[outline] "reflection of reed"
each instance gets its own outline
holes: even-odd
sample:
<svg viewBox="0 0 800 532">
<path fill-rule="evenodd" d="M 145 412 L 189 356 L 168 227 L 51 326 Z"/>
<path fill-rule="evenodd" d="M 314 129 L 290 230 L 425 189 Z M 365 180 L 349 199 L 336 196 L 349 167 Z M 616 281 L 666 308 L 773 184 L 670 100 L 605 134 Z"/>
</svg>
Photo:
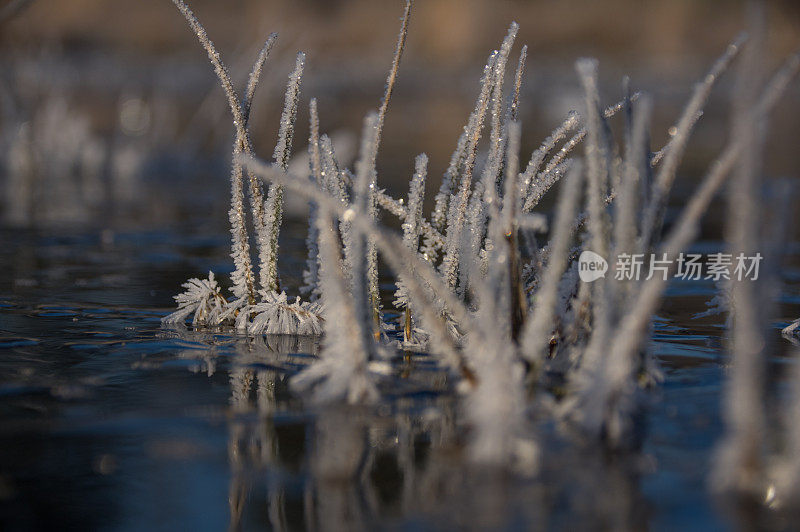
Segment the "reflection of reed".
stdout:
<svg viewBox="0 0 800 532">
<path fill-rule="evenodd" d="M 230 370 L 231 406 L 234 416 L 230 424 L 229 453 L 231 469 L 231 484 L 229 492 L 229 503 L 231 515 L 230 526 L 232 530 L 240 528 L 247 504 L 247 500 L 255 482 L 260 481 L 257 472 L 266 473 L 266 483 L 267 495 L 266 508 L 270 526 L 276 530 L 289 530 L 286 506 L 287 501 L 279 441 L 274 420 L 278 399 L 277 393 L 279 380 L 289 361 L 291 353 L 315 353 L 319 348 L 313 338 L 282 335 L 271 335 L 236 339 L 234 365 Z"/>
<path fill-rule="evenodd" d="M 231 485 L 229 491 L 229 503 L 231 515 L 230 527 L 233 531 L 240 527 L 247 499 L 252 487 L 254 471 L 264 471 L 276 464 L 278 457 L 277 441 L 272 417 L 276 402 L 275 389 L 278 373 L 272 370 L 262 370 L 256 371 L 242 366 L 230 370 L 231 392 L 231 404 L 235 415 L 241 416 L 249 412 L 255 411 L 259 414 L 256 422 L 251 422 L 236 416 L 230 425 L 229 454 L 231 469 Z M 277 530 L 287 530 L 287 526 L 284 505 L 283 487 L 280 481 L 270 481 L 268 488 L 268 516 L 272 527 Z M 255 399 L 252 398 L 252 390 L 255 385 Z"/>
<path fill-rule="evenodd" d="M 241 441 L 244 437 L 245 429 L 244 425 L 240 424 L 231 424 L 229 431 L 230 433 L 228 449 L 229 462 L 231 466 L 231 478 L 228 499 L 230 515 L 230 523 L 229 528 L 231 531 L 240 529 L 241 521 L 250 486 L 248 481 L 243 473 L 244 470 L 242 456 Z"/>
<path fill-rule="evenodd" d="M 242 421 L 233 421 L 229 427 L 228 457 L 231 469 L 231 478 L 229 490 L 230 530 L 239 530 L 245 506 L 250 490 L 250 478 L 245 474 L 246 467 L 247 441 L 251 439 L 246 426 Z M 230 374 L 231 392 L 231 405 L 235 411 L 243 411 L 247 409 L 253 377 L 252 372 L 242 368 L 232 369 Z"/>
<path fill-rule="evenodd" d="M 363 419 L 344 408 L 333 408 L 320 413 L 315 424 L 313 450 L 310 459 L 312 477 L 307 491 L 306 501 L 309 505 L 306 512 L 311 530 L 359 530 L 366 529 L 365 511 L 360 486 L 359 475 L 367 450 L 366 427 Z"/>
<path fill-rule="evenodd" d="M 592 521 L 599 529 L 636 530 L 646 527 L 648 515 L 639 483 L 641 457 L 608 457 L 553 441 L 543 446 L 542 468 L 536 476 L 484 468 L 464 462 L 464 429 L 459 424 L 457 401 L 445 395 L 424 405 L 412 397 L 395 400 L 392 415 L 345 405 L 324 407 L 305 426 L 300 440 L 288 438 L 275 423 L 275 414 L 281 411 L 281 381 L 292 358 L 287 353 L 316 351 L 316 345 L 303 338 L 277 337 L 223 339 L 209 335 L 204 339 L 213 346 L 205 352 L 188 349 L 180 356 L 202 360 L 207 373 L 212 374 L 219 360 L 228 357 L 233 365 L 229 369 L 231 420 L 229 424 L 228 453 L 231 474 L 228 495 L 231 530 L 265 525 L 278 530 L 301 528 L 313 530 L 365 530 L 389 518 L 402 524 L 427 523 L 444 528 L 512 528 L 534 524 L 569 529 Z M 182 341 L 197 343 L 199 336 L 187 332 Z M 434 375 L 425 385 L 439 389 Z M 298 482 L 303 485 L 300 497 L 296 491 Z M 266 498 L 250 497 L 266 491 Z"/>
</svg>

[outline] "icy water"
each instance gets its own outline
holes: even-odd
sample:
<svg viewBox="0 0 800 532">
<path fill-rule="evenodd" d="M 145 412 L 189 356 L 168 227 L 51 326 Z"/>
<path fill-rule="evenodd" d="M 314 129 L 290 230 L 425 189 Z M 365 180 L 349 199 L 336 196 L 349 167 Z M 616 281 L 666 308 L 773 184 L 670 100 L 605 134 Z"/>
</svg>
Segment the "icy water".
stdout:
<svg viewBox="0 0 800 532">
<path fill-rule="evenodd" d="M 248 339 L 211 332 L 161 329 L 159 319 L 172 308 L 172 297 L 186 278 L 214 269 L 227 283 L 227 234 L 192 223 L 169 230 L 129 232 L 0 230 L 0 437 L 0 530 L 55 529 L 223 530 L 228 529 L 480 529 L 712 530 L 732 528 L 731 517 L 707 493 L 706 482 L 713 445 L 721 433 L 719 398 L 724 369 L 722 317 L 692 319 L 714 292 L 710 281 L 673 284 L 656 324 L 653 346 L 667 377 L 648 405 L 648 428 L 641 453 L 614 457 L 564 438 L 556 427 L 543 427 L 540 469 L 536 476 L 502 474 L 467 467 L 462 457 L 460 416 L 446 377 L 427 356 L 399 357 L 382 386 L 387 400 L 375 408 L 311 409 L 288 391 L 287 378 L 310 361 L 317 347 L 313 341 L 293 338 Z M 298 282 L 303 225 L 296 226 L 284 244 L 283 273 L 287 285 Z M 786 319 L 800 312 L 800 270 L 787 270 L 781 311 Z M 703 252 L 719 248 L 712 242 L 697 247 Z M 786 360 L 781 352 L 775 354 L 778 367 Z M 781 339 L 776 351 L 788 349 Z M 798 264 L 796 248 L 791 263 Z"/>
</svg>

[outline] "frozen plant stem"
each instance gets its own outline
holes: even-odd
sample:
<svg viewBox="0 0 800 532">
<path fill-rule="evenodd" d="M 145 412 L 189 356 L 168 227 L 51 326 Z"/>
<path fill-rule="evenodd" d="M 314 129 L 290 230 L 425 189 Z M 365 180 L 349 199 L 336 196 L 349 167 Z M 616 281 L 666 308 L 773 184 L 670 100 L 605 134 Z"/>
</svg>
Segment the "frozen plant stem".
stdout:
<svg viewBox="0 0 800 532">
<path fill-rule="evenodd" d="M 714 472 L 714 488 L 761 499 L 765 488 L 765 406 L 767 377 L 767 339 L 764 332 L 768 325 L 762 318 L 770 303 L 759 291 L 763 281 L 730 279 L 731 296 L 733 301 L 730 349 L 732 356 L 731 373 L 723 393 L 723 413 L 727 429 L 717 457 L 718 462 Z M 761 242 L 761 183 L 765 117 L 752 118 L 747 111 L 755 105 L 763 74 L 763 66 L 765 30 L 763 14 L 760 10 L 752 16 L 755 23 L 752 39 L 739 65 L 733 116 L 733 135 L 741 147 L 733 173 L 729 196 L 727 228 L 729 251 L 733 256 L 755 256 Z"/>
<path fill-rule="evenodd" d="M 292 191 L 325 206 L 340 217 L 349 221 L 355 233 L 371 235 L 390 268 L 397 274 L 405 276 L 411 298 L 420 301 L 420 311 L 426 327 L 437 340 L 432 346 L 434 353 L 441 354 L 447 365 L 458 370 L 469 382 L 476 382 L 476 377 L 468 361 L 456 347 L 451 337 L 444 327 L 441 314 L 435 309 L 446 308 L 457 326 L 465 331 L 473 329 L 474 318 L 461 301 L 456 298 L 430 264 L 417 255 L 408 251 L 402 243 L 402 239 L 375 224 L 373 220 L 333 198 L 315 189 L 301 185 L 294 176 L 281 172 L 270 165 L 242 156 L 240 161 L 248 168 L 270 182 L 279 182 Z"/>
<path fill-rule="evenodd" d="M 304 283 L 301 292 L 308 293 L 311 300 L 317 299 L 319 295 L 319 269 L 321 264 L 318 249 L 318 231 L 316 219 L 318 215 L 318 209 L 314 201 L 309 201 L 309 229 L 306 243 L 308 252 L 306 260 L 306 268 L 303 273 Z M 317 99 L 311 99 L 309 106 L 310 128 L 308 149 L 309 153 L 310 179 L 311 185 L 321 189 L 325 189 L 325 183 L 323 183 L 322 160 L 320 149 L 319 122 L 317 103 Z"/>
<path fill-rule="evenodd" d="M 291 384 L 295 389 L 302 390 L 314 388 L 312 397 L 319 402 L 330 402 L 343 399 L 351 403 L 371 402 L 377 399 L 378 395 L 368 373 L 370 347 L 369 332 L 364 330 L 364 321 L 358 317 L 358 310 L 354 307 L 355 300 L 350 297 L 346 281 L 341 266 L 341 256 L 333 222 L 332 212 L 322 203 L 317 221 L 320 255 L 324 266 L 320 273 L 325 312 L 325 337 L 320 361 L 291 379 Z"/>
<path fill-rule="evenodd" d="M 481 92 L 475 109 L 470 117 L 465 133 L 463 172 L 457 193 L 449 199 L 448 207 L 445 255 L 441 265 L 443 277 L 454 292 L 458 280 L 459 264 L 462 246 L 462 233 L 465 226 L 469 196 L 470 196 L 472 177 L 478 145 L 489 102 L 489 96 L 492 85 L 494 68 L 499 53 L 494 51 L 485 68 L 481 84 Z"/>
<path fill-rule="evenodd" d="M 364 324 L 372 323 L 375 319 L 377 294 L 372 295 L 372 277 L 377 278 L 377 272 L 372 270 L 377 266 L 377 260 L 371 262 L 369 250 L 369 236 L 359 233 L 352 236 L 346 251 L 352 276 L 352 290 L 360 318 Z M 352 208 L 356 216 L 363 216 L 374 220 L 374 214 L 371 208 L 372 198 L 371 193 L 375 186 L 374 167 L 372 163 L 377 145 L 378 125 L 378 117 L 377 113 L 371 113 L 365 118 L 362 133 L 362 138 L 359 158 L 356 164 L 356 178 L 354 190 L 354 203 Z M 377 323 L 373 331 L 378 334 Z"/>
<path fill-rule="evenodd" d="M 630 134 L 627 140 L 625 159 L 623 165 L 621 182 L 615 207 L 614 248 L 613 256 L 617 256 L 621 253 L 631 254 L 636 252 L 637 232 L 640 211 L 638 206 L 641 196 L 640 192 L 645 186 L 650 168 L 648 160 L 649 147 L 648 134 L 652 109 L 652 101 L 648 96 L 644 96 L 632 105 L 632 121 Z"/>
<path fill-rule="evenodd" d="M 557 143 L 564 138 L 581 123 L 581 116 L 572 110 L 567 117 L 533 153 L 529 162 L 520 178 L 524 195 L 523 212 L 530 212 L 538 203 L 544 195 L 560 178 L 565 173 L 559 171 L 568 160 L 567 157 L 578 144 L 586 137 L 587 130 L 584 126 L 562 146 L 551 158 L 543 170 L 540 168 L 551 151 L 555 149 Z M 603 112 L 604 118 L 608 119 L 620 112 L 628 101 L 634 102 L 640 97 L 640 93 L 634 93 L 630 97 L 620 101 L 606 108 Z"/>
<path fill-rule="evenodd" d="M 274 184 L 270 186 L 265 206 L 263 225 L 268 230 L 265 234 L 266 240 L 261 242 L 259 247 L 260 263 L 260 279 L 261 289 L 268 292 L 279 290 L 278 270 L 277 266 L 278 252 L 278 238 L 282 221 L 283 187 L 279 185 Z M 295 67 L 289 76 L 276 147 L 273 156 L 278 167 L 286 172 L 291 154 L 295 123 L 297 115 L 301 80 L 305 64 L 305 54 L 301 52 L 297 55 Z"/>
<path fill-rule="evenodd" d="M 521 87 L 527 58 L 527 45 L 523 45 L 521 50 L 515 75 L 514 91 L 510 107 L 510 118 L 513 122 L 518 120 Z"/>
<path fill-rule="evenodd" d="M 535 367 L 539 366 L 544 359 L 548 345 L 558 296 L 559 283 L 568 265 L 570 244 L 572 240 L 573 232 L 572 222 L 578 207 L 583 180 L 582 165 L 577 164 L 572 167 L 560 191 L 549 256 L 540 287 L 535 296 L 532 314 L 526 322 L 520 344 L 524 358 Z"/>
<path fill-rule="evenodd" d="M 737 163 L 740 154 L 746 147 L 742 138 L 738 136 L 734 136 L 711 167 L 657 252 L 659 256 L 665 255 L 674 268 L 674 260 L 680 251 L 686 249 L 692 242 L 696 236 L 700 219 L 711 201 Z M 632 367 L 630 363 L 642 341 L 644 332 L 660 300 L 661 295 L 666 286 L 666 281 L 660 276 L 654 276 L 643 284 L 636 294 L 623 317 L 610 347 L 610 351 L 616 359 L 622 362 L 611 376 L 612 381 L 623 382 L 629 377 Z M 747 112 L 748 121 L 760 122 L 775 105 L 800 68 L 800 55 L 793 55 L 775 75 L 762 93 L 757 104 Z"/>
<path fill-rule="evenodd" d="M 491 55 L 484 69 L 480 84 L 480 91 L 474 108 L 463 131 L 458 140 L 456 149 L 452 155 L 450 162 L 442 181 L 439 192 L 435 199 L 435 205 L 431 220 L 437 231 L 444 233 L 447 226 L 451 203 L 451 195 L 455 193 L 459 184 L 458 179 L 460 171 L 464 171 L 468 154 L 470 139 L 474 137 L 476 128 L 479 134 L 482 127 L 492 81 L 491 73 L 494 67 L 498 52 L 494 51 Z"/>
<path fill-rule="evenodd" d="M 369 155 L 369 163 L 372 170 L 372 176 L 369 193 L 369 213 L 375 220 L 378 216 L 376 195 L 378 190 L 376 164 L 386 115 L 396 80 L 408 33 L 408 28 L 413 6 L 413 0 L 407 0 L 390 71 L 387 77 L 385 91 L 378 113 L 375 136 L 374 145 Z M 375 334 L 377 339 L 380 333 L 380 304 L 377 249 L 373 241 L 367 240 L 367 249 L 368 292 L 375 322 Z"/>
<path fill-rule="evenodd" d="M 690 100 L 675 127 L 675 133 L 666 147 L 653 157 L 652 164 L 658 164 L 663 157 L 663 161 L 655 178 L 650 198 L 643 216 L 641 242 L 640 248 L 646 250 L 650 246 L 654 231 L 660 230 L 661 221 L 669 192 L 676 176 L 678 165 L 682 158 L 692 131 L 695 125 L 702 115 L 702 110 L 707 102 L 713 87 L 718 79 L 727 69 L 740 50 L 746 39 L 746 35 L 741 35 L 733 43 L 729 45 L 725 52 L 714 64 L 702 82 L 698 83 Z"/>
<path fill-rule="evenodd" d="M 414 253 L 418 252 L 424 194 L 428 160 L 427 155 L 421 154 L 415 160 L 415 172 L 410 185 L 406 220 L 403 225 L 403 242 L 407 249 Z M 411 302 L 407 293 L 403 289 L 399 291 L 398 303 L 405 308 L 404 338 L 407 343 L 412 340 L 412 315 Z"/>
<path fill-rule="evenodd" d="M 511 334 L 514 341 L 518 340 L 525 319 L 528 313 L 527 301 L 522 283 L 518 240 L 519 222 L 521 214 L 518 195 L 519 189 L 519 155 L 521 132 L 521 125 L 515 121 L 508 126 L 508 135 L 507 156 L 502 216 L 503 234 L 508 251 L 508 258 L 511 323 Z"/>
<path fill-rule="evenodd" d="M 245 100 L 240 102 L 232 83 L 229 73 L 220 56 L 199 20 L 182 0 L 172 0 L 187 21 L 205 50 L 226 96 L 233 119 L 236 135 L 234 144 L 231 186 L 232 196 L 232 206 L 229 214 L 232 236 L 232 254 L 235 264 L 235 270 L 232 276 L 234 295 L 240 300 L 247 298 L 249 304 L 255 303 L 255 289 L 250 255 L 249 238 L 246 226 L 243 195 L 243 172 L 241 166 L 236 162 L 240 153 L 252 154 L 252 146 L 247 127 L 249 112 L 264 62 L 266 61 L 275 39 L 275 34 L 270 35 L 257 60 L 249 81 Z M 260 180 L 248 172 L 249 196 L 252 209 L 253 221 L 260 242 L 266 238 L 263 222 L 263 193 Z"/>
<path fill-rule="evenodd" d="M 385 93 L 382 99 L 378 114 L 378 130 L 376 144 L 376 154 L 379 147 L 386 114 L 396 80 L 407 37 L 410 18 L 413 6 L 413 0 L 407 0 L 404 13 L 391 68 L 386 81 Z M 376 161 L 372 160 L 373 166 Z"/>
</svg>

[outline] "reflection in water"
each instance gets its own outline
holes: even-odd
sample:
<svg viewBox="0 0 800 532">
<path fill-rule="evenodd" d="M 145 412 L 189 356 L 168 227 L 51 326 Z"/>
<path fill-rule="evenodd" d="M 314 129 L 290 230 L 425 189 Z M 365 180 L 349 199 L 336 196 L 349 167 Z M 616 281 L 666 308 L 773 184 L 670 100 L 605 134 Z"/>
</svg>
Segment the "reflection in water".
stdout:
<svg viewBox="0 0 800 532">
<path fill-rule="evenodd" d="M 370 409 L 314 410 L 288 393 L 287 379 L 310 361 L 317 348 L 308 338 L 273 337 L 250 340 L 215 331 L 163 330 L 159 321 L 190 266 L 200 274 L 227 260 L 227 232 L 208 238 L 203 224 L 191 224 L 191 232 L 118 232 L 109 245 L 96 232 L 60 234 L 2 230 L 0 292 L 0 530 L 129 528 L 170 529 L 272 528 L 272 521 L 296 529 L 333 529 L 341 522 L 352 528 L 478 528 L 478 524 L 505 523 L 508 528 L 645 529 L 724 529 L 724 517 L 746 529 L 764 526 L 763 516 L 744 515 L 740 504 L 726 517 L 723 506 L 714 507 L 705 485 L 708 460 L 722 427 L 719 411 L 721 320 L 693 318 L 717 290 L 712 283 L 676 285 L 655 325 L 653 349 L 666 368 L 666 381 L 648 410 L 643 457 L 613 457 L 563 441 L 554 427 L 540 426 L 536 435 L 543 453 L 537 476 L 466 469 L 461 445 L 467 438 L 448 378 L 425 353 L 395 362 L 381 383 L 386 401 Z M 800 315 L 800 260 L 793 245 L 787 268 L 783 316 Z M 305 255 L 303 224 L 285 248 L 299 250 L 295 262 L 301 271 Z M 771 361 L 787 369 L 787 353 L 778 353 Z"/>
<path fill-rule="evenodd" d="M 315 423 L 312 453 L 309 459 L 311 463 L 310 480 L 306 489 L 307 514 L 309 527 L 318 530 L 361 530 L 366 528 L 366 521 L 368 513 L 361 488 L 362 480 L 359 474 L 368 450 L 365 420 L 357 414 L 348 413 L 345 409 L 332 409 L 319 413 Z"/>
<path fill-rule="evenodd" d="M 639 479 L 643 467 L 652 464 L 644 457 L 614 456 L 564 443 L 553 428 L 542 428 L 542 437 L 547 439 L 541 470 L 534 476 L 511 471 L 472 466 L 464 458 L 462 443 L 466 437 L 452 394 L 400 394 L 393 402 L 373 408 L 333 405 L 312 411 L 302 410 L 288 391 L 286 379 L 309 360 L 296 352 L 315 353 L 319 346 L 309 339 L 285 337 L 247 339 L 207 336 L 203 340 L 211 346 L 206 350 L 186 349 L 180 356 L 197 360 L 206 374 L 212 377 L 218 365 L 228 370 L 230 389 L 228 436 L 230 530 L 264 526 L 277 530 L 366 530 L 382 525 L 504 529 L 537 527 L 576 528 L 607 530 L 646 530 L 649 516 Z M 186 330 L 183 340 L 195 343 L 202 338 Z M 397 390 L 408 390 L 408 383 L 397 382 Z M 398 380 L 405 380 L 403 368 L 397 368 Z"/>
</svg>

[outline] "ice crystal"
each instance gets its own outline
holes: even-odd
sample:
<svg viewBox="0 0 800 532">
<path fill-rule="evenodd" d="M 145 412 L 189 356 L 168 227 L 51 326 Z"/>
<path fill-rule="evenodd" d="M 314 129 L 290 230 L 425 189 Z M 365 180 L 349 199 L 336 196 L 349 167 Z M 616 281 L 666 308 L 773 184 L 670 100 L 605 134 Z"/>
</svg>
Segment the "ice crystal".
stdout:
<svg viewBox="0 0 800 532">
<path fill-rule="evenodd" d="M 248 308 L 248 312 L 254 316 L 247 326 L 247 332 L 252 335 L 271 334 L 321 335 L 322 331 L 321 309 L 319 304 L 311 302 L 302 302 L 299 297 L 293 302 L 289 301 L 285 292 L 278 293 L 260 291 L 261 298 L 258 303 Z"/>
<path fill-rule="evenodd" d="M 212 271 L 206 279 L 191 278 L 181 286 L 187 290 L 173 298 L 178 304 L 178 310 L 163 318 L 162 322 L 167 325 L 182 324 L 191 314 L 193 326 L 208 325 L 217 325 L 219 318 L 223 311 L 225 301 L 220 292 L 220 288 Z"/>
</svg>

